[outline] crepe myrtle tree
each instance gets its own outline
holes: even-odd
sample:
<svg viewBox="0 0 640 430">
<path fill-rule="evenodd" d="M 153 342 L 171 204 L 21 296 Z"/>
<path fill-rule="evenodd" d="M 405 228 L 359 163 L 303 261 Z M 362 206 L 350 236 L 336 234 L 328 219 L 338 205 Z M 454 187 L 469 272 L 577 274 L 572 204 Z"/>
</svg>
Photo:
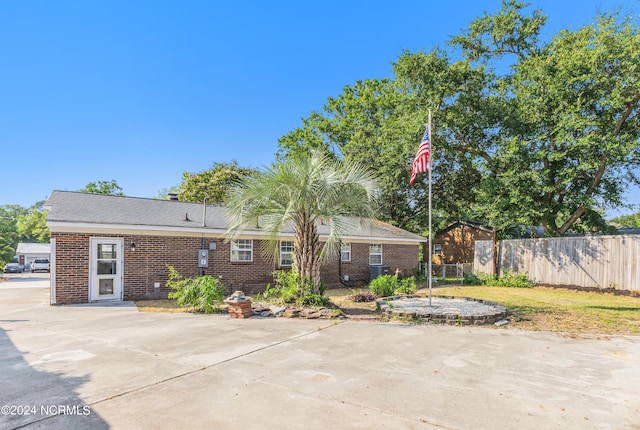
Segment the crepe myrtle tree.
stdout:
<svg viewBox="0 0 640 430">
<path fill-rule="evenodd" d="M 244 178 L 233 192 L 227 203 L 229 220 L 228 241 L 246 228 L 258 225 L 270 235 L 265 250 L 270 258 L 277 259 L 279 236 L 286 225 L 292 225 L 294 232 L 293 270 L 297 271 L 302 280 L 313 284 L 313 293 L 320 294 L 320 265 L 338 252 L 340 238 L 351 224 L 346 217 L 355 216 L 363 220 L 371 219 L 377 184 L 372 174 L 362 165 L 338 159 L 324 151 L 293 153 L 281 162 L 260 170 L 257 175 Z M 321 243 L 318 230 L 319 223 L 329 227 L 329 234 L 325 244 Z"/>
</svg>

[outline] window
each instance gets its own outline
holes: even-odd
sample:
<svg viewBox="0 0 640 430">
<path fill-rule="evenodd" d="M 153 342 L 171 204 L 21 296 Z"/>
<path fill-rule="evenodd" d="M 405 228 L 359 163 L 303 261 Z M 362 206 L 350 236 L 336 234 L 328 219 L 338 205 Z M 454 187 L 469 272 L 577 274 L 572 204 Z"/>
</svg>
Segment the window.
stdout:
<svg viewBox="0 0 640 430">
<path fill-rule="evenodd" d="M 433 254 L 438 255 L 442 255 L 442 245 L 440 244 L 434 244 L 433 247 Z"/>
<path fill-rule="evenodd" d="M 351 260 L 351 244 L 349 243 L 341 243 L 341 261 L 346 262 L 352 261 Z"/>
<path fill-rule="evenodd" d="M 253 240 L 244 239 L 231 240 L 231 262 L 251 262 L 253 259 Z"/>
<path fill-rule="evenodd" d="M 382 244 L 370 244 L 369 249 L 369 264 L 372 265 L 382 265 Z"/>
<path fill-rule="evenodd" d="M 116 244 L 97 244 L 97 275 L 112 274 L 117 274 L 117 270 L 116 249 Z M 43 260 L 36 259 L 34 263 L 42 262 Z M 46 263 L 48 264 L 48 260 Z"/>
<path fill-rule="evenodd" d="M 294 242 L 290 241 L 280 241 L 280 266 L 292 266 L 293 258 Z"/>
</svg>

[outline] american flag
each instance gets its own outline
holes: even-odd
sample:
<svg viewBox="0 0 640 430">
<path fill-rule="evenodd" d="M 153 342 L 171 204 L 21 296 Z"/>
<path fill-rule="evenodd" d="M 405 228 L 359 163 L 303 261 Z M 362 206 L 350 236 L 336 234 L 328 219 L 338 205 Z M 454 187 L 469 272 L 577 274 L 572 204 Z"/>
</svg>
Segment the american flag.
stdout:
<svg viewBox="0 0 640 430">
<path fill-rule="evenodd" d="M 419 172 L 425 172 L 430 169 L 429 163 L 430 151 L 429 132 L 429 128 L 427 125 L 418 150 L 412 166 L 411 172 L 410 185 L 412 185 L 416 177 Z"/>
</svg>

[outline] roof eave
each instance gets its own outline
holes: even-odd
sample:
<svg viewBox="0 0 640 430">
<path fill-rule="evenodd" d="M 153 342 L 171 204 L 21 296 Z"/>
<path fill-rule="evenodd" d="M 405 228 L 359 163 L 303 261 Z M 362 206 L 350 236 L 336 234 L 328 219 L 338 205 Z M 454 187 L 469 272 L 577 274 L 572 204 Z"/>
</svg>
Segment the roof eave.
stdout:
<svg viewBox="0 0 640 430">
<path fill-rule="evenodd" d="M 52 233 L 86 233 L 109 234 L 131 234 L 154 235 L 172 236 L 183 235 L 200 235 L 204 234 L 210 236 L 224 237 L 226 230 L 217 228 L 201 227 L 187 227 L 119 224 L 113 224 L 57 221 L 49 220 L 47 225 Z M 349 235 L 341 237 L 343 241 L 377 243 L 414 244 L 418 244 L 426 242 L 426 238 L 418 237 L 414 238 L 366 236 Z M 261 239 L 267 239 L 271 236 L 270 232 L 255 230 L 247 230 L 239 234 L 238 237 L 253 237 Z M 294 238 L 294 232 L 282 232 L 279 237 L 286 238 Z M 320 238 L 324 239 L 328 238 L 328 234 L 320 234 Z"/>
</svg>

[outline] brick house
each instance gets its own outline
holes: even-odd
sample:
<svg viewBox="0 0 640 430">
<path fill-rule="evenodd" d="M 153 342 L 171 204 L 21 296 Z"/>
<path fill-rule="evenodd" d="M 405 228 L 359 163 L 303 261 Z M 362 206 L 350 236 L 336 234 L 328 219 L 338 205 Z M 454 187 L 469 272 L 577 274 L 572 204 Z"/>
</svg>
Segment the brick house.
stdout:
<svg viewBox="0 0 640 430">
<path fill-rule="evenodd" d="M 51 231 L 51 304 L 85 303 L 106 300 L 133 300 L 166 296 L 167 265 L 174 266 L 182 276 L 193 277 L 201 274 L 219 277 L 229 292 L 240 289 L 251 295 L 260 292 L 271 282 L 273 270 L 291 268 L 294 230 L 286 228 L 281 232 L 278 259 L 274 262 L 264 256 L 261 251 L 269 235 L 258 226 L 249 227 L 231 242 L 224 239 L 227 225 L 224 206 L 162 200 L 60 191 L 53 191 L 46 204 L 47 224 Z M 344 218 L 352 225 L 347 236 L 342 237 L 342 249 L 336 260 L 321 267 L 321 276 L 327 288 L 350 286 L 355 282 L 369 282 L 372 266 L 388 266 L 391 272 L 410 277 L 418 270 L 419 247 L 425 238 L 376 220 L 359 221 L 355 218 Z M 328 237 L 329 226 L 317 225 L 321 239 Z"/>
<path fill-rule="evenodd" d="M 432 264 L 474 263 L 475 242 L 479 240 L 490 240 L 495 241 L 496 234 L 494 229 L 485 223 L 479 222 L 460 220 L 449 225 L 438 232 L 432 242 L 433 247 Z"/>
</svg>

